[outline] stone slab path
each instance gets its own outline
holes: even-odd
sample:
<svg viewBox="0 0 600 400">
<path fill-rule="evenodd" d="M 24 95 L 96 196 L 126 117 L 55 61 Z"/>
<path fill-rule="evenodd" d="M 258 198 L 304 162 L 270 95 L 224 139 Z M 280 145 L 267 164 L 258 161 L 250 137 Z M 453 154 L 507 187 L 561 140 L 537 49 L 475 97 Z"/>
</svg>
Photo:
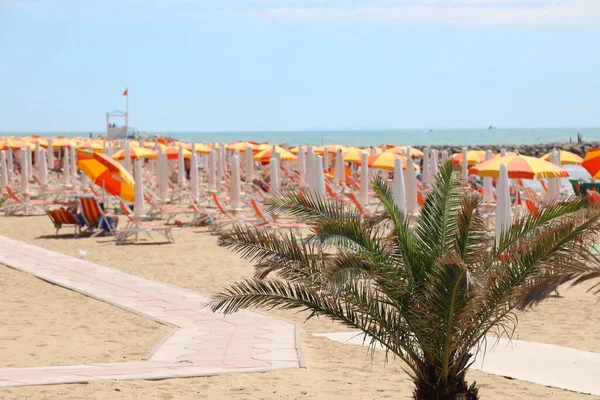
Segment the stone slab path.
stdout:
<svg viewBox="0 0 600 400">
<path fill-rule="evenodd" d="M 243 311 L 228 316 L 212 313 L 205 305 L 210 298 L 181 288 L 139 277 L 128 273 L 0 236 L 0 264 L 29 273 L 47 281 L 128 310 L 173 327 L 174 331 L 157 346 L 144 362 L 113 363 L 23 368 L 0 368 L 0 386 L 13 386 L 79 383 L 104 379 L 123 380 L 176 378 L 206 376 L 228 373 L 261 372 L 279 369 L 304 367 L 297 325 L 255 312 Z"/>
<path fill-rule="evenodd" d="M 497 340 L 489 337 L 487 352 L 484 357 L 481 353 L 476 359 L 472 368 L 488 373 L 512 378 L 552 387 L 600 396 L 600 354 L 559 346 L 518 340 L 510 341 L 504 338 Z M 315 336 L 327 337 L 331 340 L 356 345 L 363 345 L 364 335 L 356 332 L 342 332 L 315 334 Z"/>
</svg>

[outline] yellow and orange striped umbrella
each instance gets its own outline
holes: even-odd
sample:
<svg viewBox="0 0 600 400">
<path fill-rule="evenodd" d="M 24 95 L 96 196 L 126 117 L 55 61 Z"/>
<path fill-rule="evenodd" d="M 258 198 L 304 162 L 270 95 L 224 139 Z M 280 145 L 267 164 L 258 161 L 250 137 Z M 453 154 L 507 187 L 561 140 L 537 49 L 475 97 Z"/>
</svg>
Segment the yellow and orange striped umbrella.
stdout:
<svg viewBox="0 0 600 400">
<path fill-rule="evenodd" d="M 253 143 L 249 142 L 243 142 L 239 141 L 231 144 L 227 146 L 227 150 L 232 150 L 230 151 L 237 150 L 241 152 L 244 151 L 249 147 L 250 149 L 254 150 L 258 147 Z"/>
<path fill-rule="evenodd" d="M 52 142 L 52 147 L 56 149 L 56 148 L 71 147 L 75 147 L 77 143 L 73 140 L 62 137 L 58 138 Z"/>
<path fill-rule="evenodd" d="M 408 146 L 398 146 L 390 149 L 387 151 L 392 152 L 401 155 L 408 150 Z M 422 157 L 424 156 L 423 152 L 415 148 L 411 147 L 410 150 L 410 157 Z"/>
<path fill-rule="evenodd" d="M 343 157 L 345 162 L 360 163 L 362 155 L 364 152 L 363 150 L 355 147 L 348 147 L 343 153 Z"/>
<path fill-rule="evenodd" d="M 561 150 L 560 153 L 560 160 L 562 165 L 571 164 L 576 165 L 580 165 L 583 163 L 584 159 L 576 154 L 567 151 Z M 550 161 L 550 153 L 549 153 L 539 158 L 541 158 L 546 161 Z M 597 150 L 600 152 L 600 149 Z"/>
<path fill-rule="evenodd" d="M 581 165 L 594 177 L 600 176 L 600 148 L 589 149 L 585 156 L 583 161 Z"/>
<path fill-rule="evenodd" d="M 96 152 L 103 153 L 104 151 L 104 147 L 102 143 L 98 141 L 86 141 L 88 142 L 83 142 L 76 147 L 79 149 L 88 150 Z"/>
<path fill-rule="evenodd" d="M 179 147 L 177 146 L 168 146 L 163 149 L 163 153 L 166 155 L 168 160 L 175 160 L 179 158 Z M 190 159 L 192 155 L 191 151 L 184 149 L 183 148 L 183 153 L 184 159 Z"/>
<path fill-rule="evenodd" d="M 89 177 L 91 181 L 111 194 L 120 197 L 124 200 L 134 202 L 134 191 L 135 183 L 133 177 L 116 161 L 104 154 L 78 149 L 76 150 L 78 156 L 77 167 Z"/>
<path fill-rule="evenodd" d="M 486 151 L 480 150 L 468 150 L 467 153 L 467 165 L 474 165 L 479 164 L 485 161 Z M 462 152 L 454 154 L 451 158 L 453 164 L 462 164 L 463 160 Z"/>
<path fill-rule="evenodd" d="M 205 145 L 201 143 L 195 143 L 195 150 L 196 154 L 208 154 L 213 151 L 212 150 L 212 149 Z M 184 149 L 185 149 L 191 152 L 192 148 L 192 144 L 191 143 L 187 143 L 186 145 L 185 143 Z"/>
<path fill-rule="evenodd" d="M 8 139 L 6 142 L 6 146 L 13 149 L 22 149 L 26 147 L 28 147 L 33 150 L 35 149 L 35 143 L 19 139 Z"/>
<path fill-rule="evenodd" d="M 569 175 L 567 171 L 553 164 L 535 157 L 517 155 L 513 156 L 498 157 L 475 166 L 470 169 L 470 173 L 478 175 L 482 177 L 492 177 L 496 178 L 499 176 L 500 164 L 504 163 L 507 167 L 509 178 L 535 179 L 546 178 L 568 177 Z"/>
<path fill-rule="evenodd" d="M 148 159 L 155 160 L 158 156 L 158 152 L 142 147 L 130 147 L 129 150 L 130 157 L 133 161 L 133 159 Z M 126 150 L 122 149 L 113 154 L 112 158 L 118 161 L 124 160 L 125 156 L 125 151 Z"/>
<path fill-rule="evenodd" d="M 268 163 L 273 156 L 273 147 L 275 147 L 275 151 L 279 153 L 281 161 L 294 161 L 298 160 L 298 157 L 290 152 L 279 146 L 273 146 L 271 145 L 268 149 L 260 151 L 253 156 L 254 161 L 260 161 L 264 163 Z"/>
<path fill-rule="evenodd" d="M 347 147 L 337 144 L 330 144 L 332 145 L 318 146 L 313 148 L 313 152 L 318 155 L 323 155 L 327 149 L 327 152 L 331 154 L 335 154 L 340 148 L 343 152 L 346 148 Z"/>
</svg>

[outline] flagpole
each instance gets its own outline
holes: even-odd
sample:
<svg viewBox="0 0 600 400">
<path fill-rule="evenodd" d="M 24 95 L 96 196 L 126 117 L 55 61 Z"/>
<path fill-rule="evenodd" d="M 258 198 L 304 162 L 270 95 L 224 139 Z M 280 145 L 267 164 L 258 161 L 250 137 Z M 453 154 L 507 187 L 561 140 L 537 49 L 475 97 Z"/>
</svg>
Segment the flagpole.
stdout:
<svg viewBox="0 0 600 400">
<path fill-rule="evenodd" d="M 128 115 L 129 117 L 128 110 L 128 87 L 126 90 L 126 137 L 128 137 Z"/>
</svg>

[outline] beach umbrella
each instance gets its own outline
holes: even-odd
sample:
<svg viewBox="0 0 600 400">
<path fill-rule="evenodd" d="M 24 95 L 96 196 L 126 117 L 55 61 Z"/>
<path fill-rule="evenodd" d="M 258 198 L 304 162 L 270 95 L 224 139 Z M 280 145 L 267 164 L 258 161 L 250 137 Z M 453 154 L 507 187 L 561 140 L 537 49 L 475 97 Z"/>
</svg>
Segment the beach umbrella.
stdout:
<svg viewBox="0 0 600 400">
<path fill-rule="evenodd" d="M 408 158 L 406 168 L 403 170 L 404 174 L 404 185 L 405 189 L 406 209 L 406 214 L 416 214 L 418 211 L 417 190 L 417 186 L 416 175 L 414 170 L 412 158 Z"/>
<path fill-rule="evenodd" d="M 359 148 L 354 147 L 350 147 L 343 151 L 343 158 L 344 162 L 348 162 L 353 163 L 360 164 L 362 156 L 363 150 Z"/>
<path fill-rule="evenodd" d="M 362 155 L 361 165 L 361 169 L 359 197 L 359 201 L 364 207 L 368 207 L 369 201 L 369 168 L 368 164 L 369 155 L 365 151 Z"/>
<path fill-rule="evenodd" d="M 82 173 L 80 177 L 80 188 L 85 191 L 89 189 L 90 181 L 86 174 L 84 173 Z"/>
<path fill-rule="evenodd" d="M 279 161 L 276 157 L 272 157 L 270 160 L 270 183 L 269 181 L 270 188 L 270 192 L 275 192 L 279 190 L 280 186 L 280 181 L 279 172 L 280 168 L 279 165 Z"/>
<path fill-rule="evenodd" d="M 506 154 L 506 149 L 504 148 L 502 148 L 500 152 L 500 157 L 504 157 L 508 154 Z"/>
<path fill-rule="evenodd" d="M 35 143 L 34 157 L 35 165 L 36 168 L 39 172 L 40 158 L 40 153 L 41 147 L 40 142 L 38 139 Z"/>
<path fill-rule="evenodd" d="M 68 147 L 76 146 L 76 142 L 72 140 L 62 137 L 60 137 L 52 141 L 52 148 L 56 149 Z"/>
<path fill-rule="evenodd" d="M 21 179 L 20 181 L 21 185 L 20 190 L 21 188 L 21 193 L 25 194 L 29 194 L 29 184 L 28 171 L 27 152 L 30 150 L 27 148 L 21 148 Z"/>
<path fill-rule="evenodd" d="M 168 160 L 177 160 L 179 157 L 179 146 L 168 146 L 163 149 L 163 152 Z M 184 149 L 183 153 L 183 157 L 186 158 L 191 158 L 192 152 Z"/>
<path fill-rule="evenodd" d="M 26 150 L 28 168 L 27 169 L 28 175 L 28 179 L 33 179 L 33 170 L 34 172 L 33 163 L 33 158 L 34 148 L 27 147 Z"/>
<path fill-rule="evenodd" d="M 440 163 L 443 164 L 447 163 L 449 159 L 449 157 L 448 150 L 444 149 L 440 152 L 440 154 L 439 159 L 440 157 Z"/>
<path fill-rule="evenodd" d="M 106 142 L 104 141 L 101 142 L 97 141 L 85 141 L 75 147 L 77 148 L 91 151 L 104 153 L 105 151 Z"/>
<path fill-rule="evenodd" d="M 40 151 L 39 157 L 39 161 L 37 165 L 38 171 L 38 178 L 42 187 L 46 187 L 47 185 L 48 174 L 46 154 L 46 150 L 42 149 Z"/>
<path fill-rule="evenodd" d="M 159 155 L 158 182 L 159 198 L 166 202 L 168 199 L 169 175 L 169 169 L 168 160 L 160 148 L 159 151 Z"/>
<path fill-rule="evenodd" d="M 467 165 L 474 165 L 479 164 L 486 160 L 486 151 L 480 150 L 467 150 L 465 155 L 465 151 L 467 148 L 465 147 L 461 153 L 457 153 L 452 156 L 452 164 L 463 164 L 463 160 L 465 157 L 467 161 Z"/>
<path fill-rule="evenodd" d="M 198 157 L 195 151 L 195 144 L 192 145 L 191 151 L 193 155 L 191 159 L 190 172 L 190 192 L 192 197 L 196 202 L 198 199 Z"/>
<path fill-rule="evenodd" d="M 314 190 L 317 195 L 324 197 L 326 189 L 325 186 L 324 168 L 323 163 L 323 156 L 315 156 L 315 166 L 314 170 L 315 176 L 315 185 Z"/>
<path fill-rule="evenodd" d="M 403 168 L 406 168 L 406 164 L 407 158 L 404 157 L 395 153 L 388 152 L 380 153 L 368 156 L 368 166 L 373 169 L 386 170 L 390 171 L 394 170 L 395 166 L 395 159 L 399 158 L 402 162 Z"/>
<path fill-rule="evenodd" d="M 336 154 L 338 149 L 340 149 L 345 150 L 345 146 L 337 144 L 332 144 L 328 145 L 322 146 L 317 146 L 313 148 L 314 153 L 317 155 L 325 156 L 325 153 L 330 153 L 331 155 Z"/>
<path fill-rule="evenodd" d="M 233 151 L 237 150 L 241 152 L 242 151 L 246 151 L 247 148 L 250 148 L 252 150 L 256 149 L 258 147 L 256 145 L 250 142 L 245 142 L 239 141 L 231 144 L 227 146 L 227 150 Z"/>
<path fill-rule="evenodd" d="M 586 169 L 593 177 L 598 178 L 600 177 L 600 148 L 589 149 L 582 162 L 582 167 Z"/>
<path fill-rule="evenodd" d="M 122 198 L 123 200 L 133 202 L 135 197 L 134 189 L 135 183 L 133 178 L 129 172 L 124 169 L 122 165 L 105 154 L 90 152 L 83 150 L 77 150 L 78 158 L 77 167 L 95 184 L 104 189 L 108 193 Z"/>
<path fill-rule="evenodd" d="M 506 233 L 511 228 L 511 205 L 509 187 L 509 177 L 508 168 L 505 163 L 500 163 L 496 190 L 497 194 L 496 219 L 495 234 L 496 243 L 498 243 L 502 235 Z"/>
<path fill-rule="evenodd" d="M 335 174 L 334 181 L 336 185 L 343 184 L 345 184 L 346 178 L 345 167 L 343 158 L 343 154 L 341 149 L 338 149 L 337 158 L 336 156 L 335 165 Z"/>
<path fill-rule="evenodd" d="M 21 139 L 17 139 L 9 138 L 6 142 L 6 146 L 16 150 L 20 150 L 24 148 L 36 149 L 35 148 L 35 143 L 29 142 Z"/>
<path fill-rule="evenodd" d="M 71 169 L 72 179 L 76 179 L 77 177 L 77 155 L 75 149 L 75 147 L 69 147 L 71 165 Z"/>
<path fill-rule="evenodd" d="M 130 147 L 127 149 L 122 149 L 113 154 L 112 158 L 118 161 L 123 161 L 126 157 L 126 151 L 128 151 L 130 160 L 143 159 L 155 160 L 158 158 L 158 154 L 155 150 L 148 149 L 141 147 Z"/>
<path fill-rule="evenodd" d="M 413 148 L 409 146 L 398 146 L 390 149 L 387 151 L 407 157 L 407 153 L 408 154 L 412 157 L 419 157 L 419 158 L 424 156 L 423 152 L 417 149 Z"/>
<path fill-rule="evenodd" d="M 179 152 L 178 165 L 177 172 L 178 170 L 177 178 L 177 182 L 180 188 L 182 188 L 185 186 L 186 180 L 185 163 L 183 153 L 184 151 L 183 146 L 179 146 Z"/>
<path fill-rule="evenodd" d="M 252 183 L 253 179 L 254 171 L 254 166 L 253 153 L 252 148 L 248 147 L 246 147 L 245 152 L 245 174 L 246 182 L 248 183 Z"/>
<path fill-rule="evenodd" d="M 236 210 L 241 210 L 241 187 L 240 168 L 240 164 L 238 154 L 233 154 L 231 161 L 231 169 L 230 190 L 229 194 L 230 198 L 229 205 L 231 209 Z"/>
<path fill-rule="evenodd" d="M 6 189 L 8 186 L 8 170 L 6 152 L 7 151 L 3 150 L 1 151 L 0 152 L 0 188 L 2 189 L 2 193 L 6 193 Z"/>
<path fill-rule="evenodd" d="M 323 154 L 322 152 L 323 164 L 323 169 L 327 171 L 329 171 L 330 167 L 330 151 L 328 147 L 325 147 Z"/>
<path fill-rule="evenodd" d="M 216 170 L 216 164 L 217 152 L 215 151 L 216 152 L 212 152 L 209 154 L 208 177 L 208 186 L 209 190 L 214 192 L 217 191 Z"/>
<path fill-rule="evenodd" d="M 315 155 L 313 151 L 312 147 L 308 146 L 306 154 L 306 174 L 305 178 L 306 182 L 306 186 L 311 189 L 313 189 L 314 185 L 314 162 Z"/>
<path fill-rule="evenodd" d="M 401 159 L 397 158 L 395 161 L 394 177 L 392 183 L 392 191 L 394 198 L 394 202 L 397 208 L 401 211 L 405 212 L 406 208 L 406 202 L 404 182 L 403 175 L 403 168 Z"/>
<path fill-rule="evenodd" d="M 430 158 L 431 156 L 431 166 L 430 170 L 431 172 L 431 176 L 434 177 L 438 175 L 439 169 L 438 154 L 438 150 L 436 149 L 431 149 Z"/>
<path fill-rule="evenodd" d="M 184 149 L 188 150 L 192 153 L 201 154 L 201 155 L 208 154 L 213 150 L 204 144 L 200 143 L 187 143 L 184 145 Z"/>
<path fill-rule="evenodd" d="M 274 156 L 273 151 L 278 152 L 280 161 L 297 161 L 298 157 L 290 152 L 279 146 L 272 146 L 268 149 L 262 150 L 257 153 L 253 156 L 254 161 L 259 161 L 263 163 L 266 163 Z"/>
<path fill-rule="evenodd" d="M 423 162 L 421 174 L 422 180 L 422 184 L 425 185 L 429 185 L 430 181 L 430 150 L 429 148 L 425 148 L 423 152 L 424 153 L 423 158 Z"/>
<path fill-rule="evenodd" d="M 55 159 L 54 158 L 54 149 L 52 145 L 52 138 L 48 139 L 47 158 L 47 163 L 48 167 L 50 170 L 54 170 Z"/>
<path fill-rule="evenodd" d="M 130 149 L 131 149 L 127 141 L 125 141 L 124 146 L 122 150 L 124 151 L 124 156 L 122 162 L 121 162 L 123 166 L 128 172 L 132 173 L 132 161 Z"/>
<path fill-rule="evenodd" d="M 8 174 L 7 174 L 9 181 L 14 171 L 13 156 L 13 150 L 9 148 L 5 151 L 7 151 L 7 160 Z"/>
<path fill-rule="evenodd" d="M 65 187 L 70 187 L 71 183 L 71 168 L 70 157 L 70 153 L 67 148 L 65 148 L 63 160 L 63 183 Z"/>
<path fill-rule="evenodd" d="M 493 178 L 489 177 L 483 177 L 483 202 L 490 204 L 494 202 L 494 197 Z M 493 157 L 492 153 L 490 150 L 486 150 L 485 161 L 490 161 Z"/>
<path fill-rule="evenodd" d="M 514 179 L 518 178 L 525 179 L 534 179 L 560 177 L 569 177 L 568 172 L 563 169 L 548 162 L 535 157 L 518 155 L 514 156 L 497 157 L 485 162 L 471 168 L 470 172 L 478 175 L 482 177 L 491 177 L 498 178 L 500 171 L 500 164 L 506 164 L 509 179 Z"/>
<path fill-rule="evenodd" d="M 548 192 L 546 198 L 550 201 L 556 200 L 560 195 L 561 186 L 561 182 L 560 178 L 548 178 Z M 559 153 L 555 150 L 550 153 L 549 161 L 555 165 L 560 166 L 560 162 Z"/>
<path fill-rule="evenodd" d="M 298 171 L 299 177 L 301 182 L 305 182 L 306 176 L 306 154 L 303 150 L 298 153 Z"/>
<path fill-rule="evenodd" d="M 466 147 L 463 147 L 462 150 L 460 163 L 461 167 L 461 179 L 463 183 L 466 183 L 468 180 L 469 171 L 468 170 L 469 163 L 468 162 L 468 151 Z"/>
<path fill-rule="evenodd" d="M 143 176 L 142 171 L 142 163 L 141 159 L 135 159 L 134 162 L 135 186 L 134 187 L 134 201 L 133 216 L 140 218 L 145 217 L 146 215 L 144 200 Z"/>
</svg>

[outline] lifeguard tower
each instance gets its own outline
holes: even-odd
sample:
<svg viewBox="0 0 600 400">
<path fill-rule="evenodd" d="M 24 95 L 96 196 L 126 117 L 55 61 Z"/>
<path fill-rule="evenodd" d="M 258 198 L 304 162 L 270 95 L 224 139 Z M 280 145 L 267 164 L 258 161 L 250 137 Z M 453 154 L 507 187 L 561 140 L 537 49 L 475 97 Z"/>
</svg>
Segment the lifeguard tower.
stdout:
<svg viewBox="0 0 600 400">
<path fill-rule="evenodd" d="M 123 94 L 126 98 L 126 112 L 118 111 L 119 110 L 106 113 L 107 133 L 107 139 L 110 140 L 123 139 L 127 139 L 128 135 L 129 126 L 128 125 L 128 89 L 126 89 Z M 124 118 L 124 125 L 120 125 L 113 121 L 118 118 Z"/>
</svg>

